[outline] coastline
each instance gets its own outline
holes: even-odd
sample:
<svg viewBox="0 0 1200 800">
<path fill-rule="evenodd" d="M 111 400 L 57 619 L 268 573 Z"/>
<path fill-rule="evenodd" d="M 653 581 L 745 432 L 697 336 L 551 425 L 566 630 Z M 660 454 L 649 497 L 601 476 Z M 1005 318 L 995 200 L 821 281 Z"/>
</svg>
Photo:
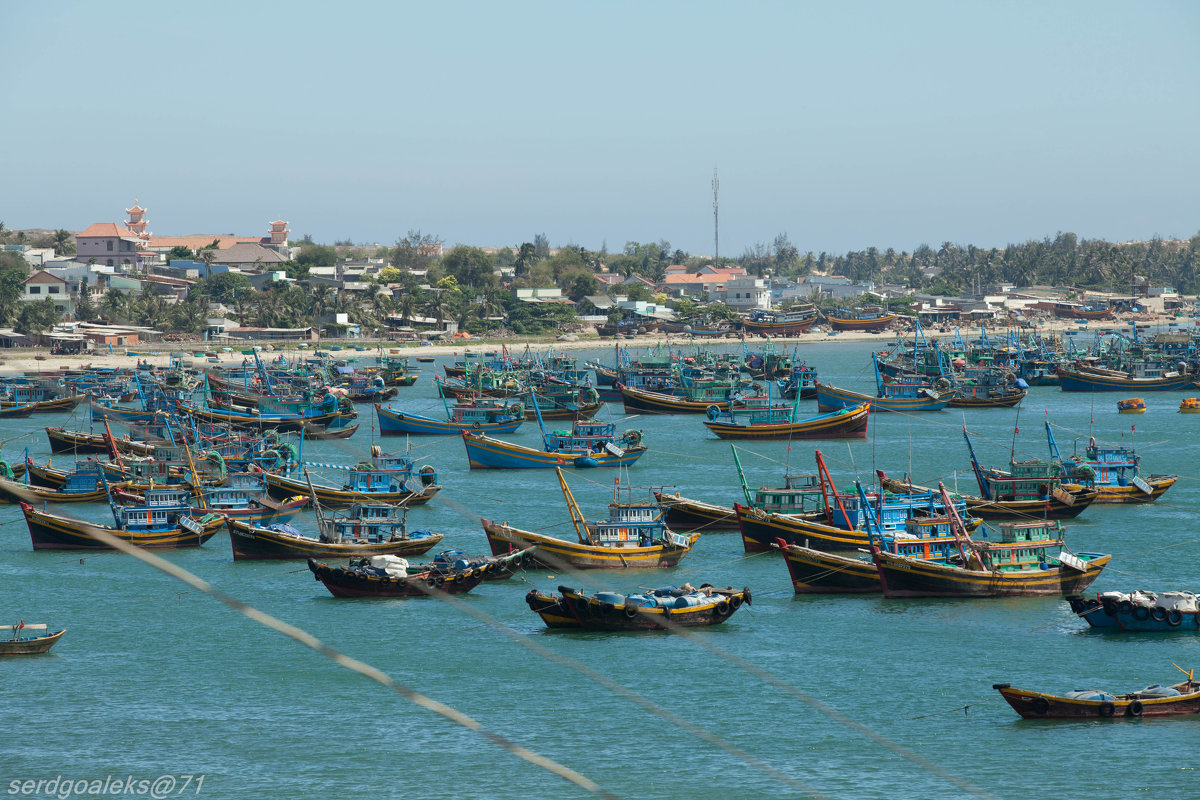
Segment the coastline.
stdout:
<svg viewBox="0 0 1200 800">
<path fill-rule="evenodd" d="M 688 347 L 693 345 L 740 346 L 743 340 L 749 348 L 757 348 L 767 343 L 786 346 L 821 343 L 876 341 L 893 342 L 897 331 L 889 329 L 881 332 L 850 331 L 834 333 L 815 331 L 788 337 L 694 337 L 684 334 L 643 334 L 631 339 L 603 339 L 591 334 L 568 340 L 544 337 L 522 337 L 510 339 L 464 339 L 450 343 L 425 346 L 376 340 L 358 340 L 345 349 L 333 353 L 335 358 L 374 358 L 381 343 L 385 352 L 396 351 L 402 356 L 455 356 L 470 352 L 490 352 L 506 346 L 515 356 L 529 347 L 536 350 L 606 350 L 619 345 L 636 349 L 659 346 Z M 90 367 L 103 368 L 135 367 L 140 360 L 156 366 L 169 366 L 171 353 L 187 353 L 185 360 L 198 367 L 212 363 L 191 354 L 206 351 L 217 357 L 221 365 L 239 364 L 246 357 L 241 351 L 255 345 L 251 342 L 235 345 L 229 342 L 157 342 L 112 352 L 97 352 L 66 356 L 49 354 L 49 348 L 22 348 L 0 353 L 0 375 L 70 370 Z M 1085 326 L 1073 321 L 1056 319 L 1039 322 L 1034 329 L 1019 328 L 1021 332 L 1062 333 L 1073 331 L 1090 335 L 1095 332 L 1128 330 L 1130 323 L 1158 328 L 1176 320 L 1182 332 L 1198 321 L 1161 315 L 1125 315 L 1113 321 L 1093 322 Z M 260 353 L 267 359 L 281 353 L 290 359 L 319 350 L 328 351 L 329 345 L 315 340 L 305 349 L 297 348 L 297 342 L 271 343 L 275 350 Z M 924 329 L 927 338 L 941 340 L 954 338 L 954 327 Z M 1010 327 L 993 325 L 988 328 L 990 336 L 1003 335 Z M 963 337 L 978 336 L 979 326 L 961 327 Z M 346 340 L 338 339 L 329 342 L 346 347 Z M 364 351 L 353 350 L 355 344 L 365 347 Z M 223 352 L 222 348 L 232 348 L 232 352 Z"/>
</svg>

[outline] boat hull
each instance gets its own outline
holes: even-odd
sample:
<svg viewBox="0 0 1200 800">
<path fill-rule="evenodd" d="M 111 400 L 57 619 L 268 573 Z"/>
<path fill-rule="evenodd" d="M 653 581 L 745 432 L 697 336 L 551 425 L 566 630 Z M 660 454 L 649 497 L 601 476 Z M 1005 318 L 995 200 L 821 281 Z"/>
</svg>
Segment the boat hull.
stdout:
<svg viewBox="0 0 1200 800">
<path fill-rule="evenodd" d="M 745 603 L 751 602 L 748 589 L 738 592 L 722 590 L 720 594 L 714 594 L 709 603 L 680 609 L 620 606 L 561 587 L 562 595 L 552 595 L 532 590 L 524 597 L 531 610 L 539 615 L 549 628 L 597 631 L 626 631 L 669 630 L 675 627 L 700 627 L 720 624 L 726 621 Z"/>
<path fill-rule="evenodd" d="M 439 591 L 448 594 L 457 594 L 469 592 L 483 581 L 486 571 L 483 567 L 465 573 L 424 577 L 411 575 L 406 578 L 394 578 L 363 573 L 343 567 L 319 563 L 310 558 L 307 563 L 316 580 L 322 583 L 335 598 L 384 597 L 418 597 L 429 596 Z"/>
<path fill-rule="evenodd" d="M 709 408 L 715 406 L 721 411 L 729 411 L 729 401 L 693 401 L 667 394 L 638 389 L 621 384 L 617 384 L 625 409 L 626 413 L 693 414 L 705 414 Z"/>
<path fill-rule="evenodd" d="M 417 538 L 406 538 L 393 541 L 373 543 L 341 543 L 323 542 L 315 538 L 296 536 L 240 521 L 229 519 L 228 524 L 234 560 L 281 559 L 299 559 L 306 558 L 335 559 L 354 556 L 387 555 L 407 556 L 424 554 L 444 538 L 441 533 Z"/>
<path fill-rule="evenodd" d="M 767 336 L 780 336 L 808 332 L 818 320 L 816 314 L 806 319 L 788 322 L 760 322 L 743 319 L 741 323 L 746 333 Z"/>
<path fill-rule="evenodd" d="M 376 405 L 380 434 L 385 436 L 398 435 L 457 435 L 465 431 L 471 431 L 493 433 L 512 433 L 519 429 L 524 417 L 503 422 L 484 422 L 462 423 L 391 410 Z"/>
<path fill-rule="evenodd" d="M 1067 598 L 1073 613 L 1084 618 L 1093 627 L 1107 630 L 1139 633 L 1152 632 L 1181 632 L 1194 633 L 1200 630 L 1200 613 L 1171 612 L 1161 608 L 1154 609 L 1125 602 L 1102 601 L 1096 598 L 1085 598 L 1079 595 L 1072 595 Z"/>
<path fill-rule="evenodd" d="M 1086 561 L 1086 569 L 1082 571 L 1064 567 L 994 572 L 961 568 L 894 555 L 874 548 L 873 554 L 885 597 L 893 598 L 914 597 L 997 597 L 1039 595 L 1066 595 L 1079 593 L 1094 581 L 1111 558 L 1108 554 Z"/>
<path fill-rule="evenodd" d="M 597 453 L 549 452 L 530 448 L 471 432 L 463 431 L 462 436 L 468 459 L 470 469 L 552 469 L 556 467 L 585 468 L 631 465 L 646 451 L 646 447 L 641 445 L 625 449 L 620 456 L 604 451 Z"/>
<path fill-rule="evenodd" d="M 882 330 L 901 317 L 897 314 L 890 314 L 881 316 L 863 319 L 850 319 L 834 317 L 826 315 L 826 319 L 835 330 L 842 331 L 861 331 Z"/>
<path fill-rule="evenodd" d="M 1132 392 L 1149 391 L 1168 391 L 1189 389 L 1195 377 L 1182 373 L 1174 377 L 1154 378 L 1124 378 L 1068 369 L 1060 366 L 1058 373 L 1060 386 L 1063 392 L 1089 392 L 1112 391 Z"/>
<path fill-rule="evenodd" d="M 783 545 L 780 549 L 788 568 L 795 594 L 826 593 L 880 593 L 882 588 L 877 568 L 869 558 L 858 558 L 848 554 L 829 553 L 797 545 Z"/>
<path fill-rule="evenodd" d="M 330 508 L 346 508 L 356 502 L 368 501 L 395 505 L 404 504 L 411 506 L 429 502 L 442 487 L 438 485 L 422 486 L 419 491 L 379 492 L 362 493 L 345 490 L 314 483 L 311 488 L 321 505 Z M 307 482 L 268 472 L 264 477 L 270 495 L 278 499 L 285 499 L 298 495 L 309 496 L 310 488 Z"/>
<path fill-rule="evenodd" d="M 482 524 L 493 554 L 501 556 L 537 545 L 533 558 L 535 562 L 547 568 L 556 570 L 566 567 L 578 569 L 648 569 L 675 567 L 689 552 L 700 534 L 692 534 L 688 548 L 662 546 L 612 548 L 580 544 L 510 527 L 506 524 L 483 519 Z"/>
<path fill-rule="evenodd" d="M 1067 503 L 1051 494 L 1047 499 L 1010 500 L 988 500 L 977 496 L 961 495 L 969 514 L 987 520 L 1069 519 L 1076 517 L 1095 501 L 1099 494 L 1096 489 L 1075 486 L 1073 490 L 1063 487 L 1072 495 L 1072 503 Z M 930 488 L 882 476 L 880 482 L 883 487 L 893 492 L 930 492 Z"/>
<path fill-rule="evenodd" d="M 47 636 L 24 639 L 10 640 L 0 640 L 0 656 L 31 655 L 43 654 L 56 644 L 67 629 L 63 629 Z"/>
<path fill-rule="evenodd" d="M 865 403 L 869 405 L 871 412 L 888 412 L 935 411 L 944 409 L 953 397 L 951 392 L 942 393 L 932 397 L 927 396 L 912 398 L 891 398 L 873 397 L 826 384 L 817 383 L 817 400 L 819 410 L 824 412 L 856 407 Z"/>
<path fill-rule="evenodd" d="M 196 533 L 181 527 L 174 527 L 166 531 L 148 532 L 130 532 L 71 518 L 38 511 L 27 503 L 20 504 L 25 516 L 34 550 L 109 550 L 113 549 L 91 535 L 91 531 L 103 531 L 142 548 L 153 549 L 168 549 L 200 546 L 214 535 L 225 522 L 221 517 L 201 523 L 201 533 Z"/>
<path fill-rule="evenodd" d="M 867 434 L 870 406 L 865 403 L 859 406 L 831 412 L 807 419 L 790 422 L 742 425 L 726 423 L 722 421 L 704 420 L 706 427 L 721 439 L 818 439 L 865 438 Z"/>
<path fill-rule="evenodd" d="M 1195 691 L 1175 697 L 1147 699 L 1116 697 L 1112 701 L 1080 700 L 1032 691 L 1012 688 L 1004 684 L 998 684 L 992 687 L 998 689 L 1006 701 L 1022 717 L 1028 719 L 1040 719 L 1135 718 L 1139 716 L 1168 716 L 1200 713 L 1200 687 Z"/>
<path fill-rule="evenodd" d="M 737 514 L 733 508 L 703 502 L 682 497 L 677 493 L 673 495 L 662 492 L 655 492 L 655 497 L 665 510 L 664 521 L 674 530 L 738 530 Z"/>
</svg>

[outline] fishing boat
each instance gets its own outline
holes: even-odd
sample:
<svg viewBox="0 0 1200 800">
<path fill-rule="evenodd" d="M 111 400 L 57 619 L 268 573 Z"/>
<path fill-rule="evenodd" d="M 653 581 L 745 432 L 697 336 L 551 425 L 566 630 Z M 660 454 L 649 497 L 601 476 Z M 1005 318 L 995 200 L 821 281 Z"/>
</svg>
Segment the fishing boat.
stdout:
<svg viewBox="0 0 1200 800">
<path fill-rule="evenodd" d="M 878 593 L 883 590 L 878 571 L 869 550 L 841 553 L 824 551 L 778 539 L 774 545 L 784 555 L 795 594 L 822 593 Z M 868 535 L 881 549 L 914 558 L 939 562 L 948 562 L 957 556 L 958 541 L 951 531 L 950 516 L 911 517 L 905 521 L 903 530 L 884 535 L 876 526 L 874 515 L 868 513 L 864 519 Z M 869 507 L 871 503 L 860 483 L 856 482 L 856 490 L 863 504 Z"/>
<path fill-rule="evenodd" d="M 547 431 L 540 418 L 544 449 L 540 450 L 490 437 L 483 433 L 464 430 L 461 434 L 466 450 L 470 469 L 504 469 L 569 467 L 576 468 L 610 467 L 633 464 L 648 448 L 641 443 L 641 431 L 632 429 L 617 437 L 614 423 L 604 423 L 593 420 L 575 420 L 570 430 Z"/>
<path fill-rule="evenodd" d="M 0 657 L 7 656 L 43 654 L 53 647 L 67 630 L 50 631 L 45 623 L 26 624 L 23 620 L 13 625 L 0 625 Z"/>
<path fill-rule="evenodd" d="M 759 335 L 780 336 L 807 332 L 819 319 L 820 315 L 816 307 L 811 305 L 804 305 L 791 310 L 783 311 L 771 309 L 755 309 L 740 321 L 746 333 Z"/>
<path fill-rule="evenodd" d="M 1152 685 L 1140 691 L 1118 694 L 1100 690 L 1077 690 L 1059 695 L 1014 688 L 1006 682 L 992 685 L 1019 715 L 1026 719 L 1077 719 L 1100 718 L 1128 719 L 1150 716 L 1190 715 L 1200 713 L 1200 682 L 1193 680 L 1193 671 L 1184 671 L 1188 679 L 1172 686 Z"/>
<path fill-rule="evenodd" d="M 685 584 L 681 587 L 668 587 L 625 594 L 610 592 L 588 593 L 559 585 L 559 594 L 549 594 L 533 589 L 524 597 L 530 609 L 539 615 L 548 628 L 599 631 L 668 630 L 677 627 L 698 627 L 720 624 L 726 621 L 744 604 L 752 604 L 750 589 L 736 590 L 730 587 L 721 590 L 705 583 L 698 589 Z"/>
<path fill-rule="evenodd" d="M 1126 414 L 1141 414 L 1145 412 L 1146 408 L 1145 400 L 1141 398 L 1128 398 L 1117 402 L 1118 412 Z"/>
<path fill-rule="evenodd" d="M 0 419 L 9 418 L 22 418 L 30 416 L 34 411 L 34 405 L 31 403 L 20 405 L 15 405 L 7 407 L 0 407 Z M 0 628 L 0 632 L 2 632 L 3 628 Z"/>
<path fill-rule="evenodd" d="M 405 455 L 385 455 L 378 446 L 372 446 L 370 460 L 357 463 L 354 467 L 333 463 L 303 462 L 303 466 L 346 471 L 347 477 L 342 487 L 312 482 L 306 478 L 300 478 L 274 473 L 266 473 L 264 477 L 270 494 L 278 499 L 299 495 L 310 495 L 327 508 L 343 508 L 362 502 L 415 505 L 427 503 L 440 491 L 436 471 L 432 466 L 424 465 L 418 470 L 412 460 Z"/>
<path fill-rule="evenodd" d="M 787 406 L 758 405 L 758 397 L 744 398 L 745 406 L 724 411 L 712 406 L 704 425 L 721 439 L 830 439 L 866 437 L 870 408 L 869 402 L 796 420 L 797 405 Z"/>
<path fill-rule="evenodd" d="M 892 323 L 901 318 L 901 314 L 887 313 L 883 308 L 877 307 L 864 307 L 858 310 L 841 308 L 825 315 L 826 320 L 835 331 L 876 331 L 885 329 Z"/>
<path fill-rule="evenodd" d="M 80 394 L 71 396 L 41 400 L 30 403 L 24 403 L 17 401 L 0 401 L 0 409 L 11 408 L 29 408 L 29 413 L 53 413 L 69 411 L 88 398 L 87 395 Z M 18 413 L 17 416 L 25 416 L 25 413 Z"/>
<path fill-rule="evenodd" d="M 872 543 L 871 552 L 878 570 L 884 596 L 890 598 L 943 596 L 952 597 L 999 597 L 1054 594 L 1066 595 L 1079 593 L 1093 582 L 1111 559 L 1111 555 L 1094 553 L 1070 553 L 1063 540 L 1061 522 L 1047 520 L 1000 523 L 996 540 L 984 542 L 973 540 L 954 507 L 944 485 L 940 483 L 938 489 L 948 510 L 951 530 L 956 539 L 960 557 L 957 561 L 938 562 L 882 550 L 877 541 Z"/>
<path fill-rule="evenodd" d="M 503 400 L 481 400 L 462 402 L 446 408 L 448 418 L 443 420 L 424 415 L 390 409 L 376 404 L 380 433 L 384 435 L 454 435 L 466 430 L 494 433 L 511 433 L 516 431 L 525 419 L 524 406 L 519 402 L 510 403 Z"/>
<path fill-rule="evenodd" d="M 423 564 L 415 567 L 402 557 L 390 555 L 377 555 L 364 559 L 352 560 L 345 566 L 326 564 L 310 558 L 307 563 L 316 580 L 324 584 L 333 596 L 340 598 L 363 597 L 411 597 L 430 596 L 438 593 L 457 594 L 468 592 L 495 573 L 512 571 L 516 566 L 527 562 L 531 549 L 528 548 L 488 559 L 481 564 L 458 567 L 453 564 Z"/>
<path fill-rule="evenodd" d="M 1078 362 L 1074 367 L 1060 365 L 1058 371 L 1060 386 L 1063 391 L 1073 392 L 1126 391 L 1168 391 L 1185 390 L 1193 384 L 1194 376 L 1181 369 L 1164 371 L 1160 368 L 1148 369 L 1140 373 L 1118 370 L 1113 370 L 1090 366 Z"/>
<path fill-rule="evenodd" d="M 607 520 L 589 521 L 584 518 L 566 482 L 561 469 L 555 469 L 579 543 L 511 527 L 506 522 L 498 523 L 483 518 L 482 524 L 493 553 L 501 555 L 533 546 L 538 548 L 533 558 L 551 570 L 567 567 L 578 569 L 662 568 L 676 566 L 689 552 L 701 534 L 681 535 L 668 530 L 657 502 L 634 502 L 631 487 L 625 488 L 626 498 L 620 499 L 621 488 L 615 486 Z"/>
<path fill-rule="evenodd" d="M 148 489 L 143 506 L 112 506 L 115 528 L 38 510 L 25 501 L 20 503 L 28 528 L 34 550 L 107 550 L 112 548 L 97 539 L 91 532 L 103 532 L 144 548 L 160 549 L 167 548 L 198 547 L 214 535 L 224 523 L 224 517 L 210 513 L 197 520 L 190 518 L 189 491 L 182 489 Z"/>
<path fill-rule="evenodd" d="M 200 517 L 210 513 L 220 514 L 230 521 L 236 521 L 249 524 L 286 523 L 309 503 L 309 496 L 299 494 L 280 501 L 269 496 L 263 474 L 259 472 L 241 472 L 228 475 L 228 485 L 219 487 L 202 487 L 195 492 L 199 506 L 189 512 L 192 517 Z"/>
<path fill-rule="evenodd" d="M 819 382 L 816 383 L 818 409 L 824 412 L 857 406 L 868 403 L 872 412 L 889 411 L 905 412 L 916 411 L 937 411 L 945 408 L 956 395 L 949 378 L 941 377 L 932 380 L 921 376 L 901 376 L 886 379 L 880 368 L 878 354 L 872 354 L 877 390 L 875 397 Z"/>
<path fill-rule="evenodd" d="M 443 535 L 422 530 L 408 532 L 406 525 L 406 510 L 385 504 L 354 504 L 345 515 L 326 516 L 318 510 L 319 537 L 310 536 L 285 523 L 261 525 L 229 519 L 227 524 L 235 560 L 264 559 L 333 558 L 387 554 L 405 556 L 424 554 L 442 540 Z"/>
<path fill-rule="evenodd" d="M 763 485 L 752 491 L 748 486 L 735 444 L 730 446 L 742 494 L 747 507 L 778 514 L 804 514 L 823 511 L 824 507 L 819 475 L 812 473 L 793 474 L 785 472 L 783 487 Z M 675 530 L 738 530 L 738 522 L 735 508 L 682 497 L 679 492 L 671 493 L 659 490 L 654 492 L 655 498 L 664 509 L 666 523 Z"/>
<path fill-rule="evenodd" d="M 1179 476 L 1156 474 L 1141 475 L 1140 458 L 1132 446 L 1118 445 L 1098 445 L 1094 436 L 1090 437 L 1083 455 L 1074 455 L 1065 459 L 1061 457 L 1050 423 L 1044 421 L 1051 458 L 1063 467 L 1062 481 L 1070 487 L 1074 484 L 1096 489 L 1098 493 L 1093 503 L 1103 504 L 1146 503 L 1155 501 L 1177 482 Z"/>
<path fill-rule="evenodd" d="M 0 477 L 0 502 L 16 503 L 23 502 L 35 503 L 44 502 L 64 503 L 73 502 L 105 502 L 108 496 L 101 474 L 99 465 L 92 461 L 79 461 L 74 470 L 65 474 L 63 484 L 55 489 L 22 482 L 5 477 Z M 125 484 L 118 484 L 116 488 L 121 488 Z"/>
<path fill-rule="evenodd" d="M 1106 591 L 1091 597 L 1070 594 L 1067 599 L 1073 613 L 1086 619 L 1091 627 L 1115 631 L 1138 632 L 1200 632 L 1200 605 L 1196 593 L 1187 591 L 1172 591 L 1159 593 L 1148 591 L 1135 591 L 1128 593 L 1117 591 Z"/>
<path fill-rule="evenodd" d="M 739 388 L 728 381 L 711 381 L 680 388 L 681 394 L 637 388 L 620 383 L 615 384 L 623 402 L 626 413 L 682 414 L 686 413 L 705 414 L 714 406 L 720 411 L 728 411 L 732 402 L 737 394 Z"/>
<path fill-rule="evenodd" d="M 303 436 L 307 440 L 343 440 L 352 438 L 360 427 L 356 424 L 352 426 L 346 425 L 338 426 L 322 425 L 309 423 L 304 426 Z"/>
</svg>

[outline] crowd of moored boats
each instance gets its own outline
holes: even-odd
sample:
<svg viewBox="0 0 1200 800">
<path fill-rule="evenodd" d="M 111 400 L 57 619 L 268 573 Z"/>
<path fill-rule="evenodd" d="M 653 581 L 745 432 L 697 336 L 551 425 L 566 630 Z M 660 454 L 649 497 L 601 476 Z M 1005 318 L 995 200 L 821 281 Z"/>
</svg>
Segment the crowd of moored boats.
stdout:
<svg viewBox="0 0 1200 800">
<path fill-rule="evenodd" d="M 745 552 L 777 552 L 796 593 L 879 593 L 886 597 L 1067 596 L 1073 610 L 1094 627 L 1130 631 L 1200 630 L 1200 606 L 1191 592 L 1083 595 L 1113 556 L 1068 549 L 1062 523 L 1097 503 L 1154 503 L 1178 478 L 1142 472 L 1134 447 L 1090 441 L 1084 453 L 1062 457 L 1050 421 L 1044 423 L 1050 457 L 989 465 L 978 460 L 965 421 L 962 432 L 978 493 L 961 493 L 878 471 L 876 485 L 837 488 L 818 449 L 813 473 L 783 475 L 779 486 L 751 489 L 733 448 L 741 499 L 728 507 L 662 490 L 643 492 L 618 481 L 606 516 L 588 518 L 576 503 L 567 478 L 572 470 L 630 466 L 652 446 L 637 429 L 623 431 L 592 416 L 607 402 L 621 402 L 630 414 L 691 414 L 724 440 L 863 438 L 874 413 L 1015 406 L 1033 386 L 1057 385 L 1064 391 L 1159 391 L 1189 388 L 1197 377 L 1197 349 L 1188 334 L 1107 334 L 1089 343 L 1023 331 L 937 342 L 918 328 L 872 356 L 874 396 L 827 384 L 794 352 L 743 341 L 740 354 L 660 348 L 641 354 L 616 346 L 613 361 L 582 364 L 562 353 L 478 353 L 451 364 L 434 381 L 445 415 L 417 414 L 383 404 L 418 378 L 403 354 L 381 350 L 374 364 L 354 367 L 324 354 L 265 362 L 254 349 L 240 366 L 194 369 L 175 359 L 169 368 L 83 369 L 5 379 L 0 417 L 64 410 L 86 402 L 91 422 L 85 429 L 45 429 L 58 462 L 0 463 L 0 501 L 20 503 L 34 550 L 107 550 L 106 535 L 145 548 L 197 547 L 227 529 L 234 559 L 306 559 L 313 576 L 336 597 L 402 597 L 461 593 L 525 570 L 659 569 L 678 565 L 707 531 L 738 530 Z M 382 436 L 459 435 L 471 469 L 555 469 L 575 536 L 572 541 L 485 518 L 489 555 L 445 550 L 418 564 L 444 537 L 407 525 L 407 510 L 433 499 L 441 488 L 434 467 L 374 444 L 355 464 L 308 461 L 303 452 L 305 440 L 353 437 L 358 404 L 370 404 Z M 525 602 L 549 627 L 588 630 L 672 629 L 723 623 L 752 598 L 751 590 L 705 584 L 620 593 L 558 587 L 557 594 L 530 590 Z M 1189 674 L 1184 683 L 1119 695 L 1098 691 L 1059 696 L 995 686 L 1024 717 L 1135 716 L 1200 712 L 1200 687 Z M 0 629 L 0 655 L 46 652 L 64 633 L 24 622 Z M 58 509 L 59 504 L 100 502 L 111 508 L 112 525 L 83 520 Z M 541 429 L 540 448 L 501 438 L 531 421 Z M 316 535 L 292 526 L 295 515 L 312 512 Z M 341 482 L 312 476 L 316 470 L 342 475 Z M 817 413 L 801 412 L 802 401 L 816 399 Z"/>
</svg>

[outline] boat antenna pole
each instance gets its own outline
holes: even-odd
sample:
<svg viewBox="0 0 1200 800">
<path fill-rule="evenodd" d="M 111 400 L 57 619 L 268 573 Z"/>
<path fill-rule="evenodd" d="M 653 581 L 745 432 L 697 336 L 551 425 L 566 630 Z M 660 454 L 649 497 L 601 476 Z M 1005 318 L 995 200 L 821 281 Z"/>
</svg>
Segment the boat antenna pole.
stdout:
<svg viewBox="0 0 1200 800">
<path fill-rule="evenodd" d="M 826 515 L 828 519 L 832 520 L 832 507 L 829 501 L 829 495 L 832 494 L 837 506 L 841 510 L 846 524 L 850 525 L 850 518 L 845 508 L 829 473 L 820 450 L 815 450 L 815 456 L 819 474 Z"/>
<path fill-rule="evenodd" d="M 743 469 L 737 454 L 737 447 L 731 444 L 731 448 L 741 487 L 748 506 L 753 506 L 753 502 L 744 475 Z M 785 467 L 785 483 L 786 481 L 786 465 Z"/>
<path fill-rule="evenodd" d="M 317 519 L 319 530 L 323 536 L 326 531 L 326 521 L 310 477 L 307 467 L 303 467 L 303 472 L 313 504 L 314 509 Z"/>
<path fill-rule="evenodd" d="M 1010 451 L 1010 467 L 1015 461 L 1015 441 L 1016 437 L 1019 433 L 1019 424 L 1020 406 L 1018 405 L 1016 412 L 1016 417 L 1014 425 L 1014 429 Z M 965 426 L 965 412 L 964 414 L 964 428 Z"/>
<path fill-rule="evenodd" d="M 183 436 L 183 446 L 189 467 L 190 477 L 202 510 L 207 510 L 208 507 L 205 496 L 205 492 L 195 466 L 191 451 L 186 436 Z"/>
<path fill-rule="evenodd" d="M 558 480 L 566 501 L 569 514 L 579 540 L 591 542 L 591 536 L 586 527 L 586 523 L 569 487 L 566 482 L 561 468 L 555 467 Z"/>
<path fill-rule="evenodd" d="M 980 489 L 981 496 L 986 500 L 993 500 L 992 493 L 985 479 L 977 458 L 965 424 L 965 418 L 964 421 L 962 431 L 967 444 L 972 467 Z"/>
<path fill-rule="evenodd" d="M 965 528 L 959 515 L 957 509 L 943 483 L 939 481 L 938 488 L 942 498 L 950 524 L 951 531 L 954 537 L 965 566 L 969 565 L 970 558 L 967 554 L 967 545 L 971 540 L 965 533 Z"/>
</svg>

